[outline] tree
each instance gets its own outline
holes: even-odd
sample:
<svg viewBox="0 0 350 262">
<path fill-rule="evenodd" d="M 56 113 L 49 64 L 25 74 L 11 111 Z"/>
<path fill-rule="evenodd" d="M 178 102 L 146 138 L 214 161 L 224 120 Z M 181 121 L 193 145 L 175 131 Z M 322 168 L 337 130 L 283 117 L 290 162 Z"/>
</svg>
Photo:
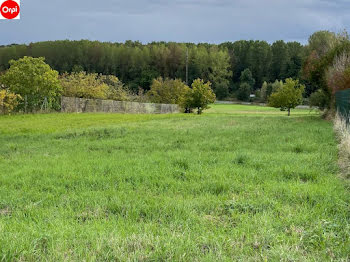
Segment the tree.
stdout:
<svg viewBox="0 0 350 262">
<path fill-rule="evenodd" d="M 169 78 L 164 79 L 160 77 L 158 78 L 153 80 L 150 91 L 147 94 L 151 102 L 155 103 L 176 104 L 180 104 L 182 101 L 189 88 L 186 84 L 185 84 L 179 79 L 167 79 Z"/>
<path fill-rule="evenodd" d="M 299 80 L 294 80 L 290 78 L 289 77 L 286 81 L 276 92 L 272 93 L 269 99 L 269 106 L 276 107 L 274 108 L 279 108 L 282 110 L 288 110 L 288 116 L 290 116 L 290 109 L 294 108 L 298 105 L 302 103 L 302 99 L 303 99 L 302 95 L 306 86 L 299 84 Z"/>
<path fill-rule="evenodd" d="M 240 85 L 240 87 L 237 92 L 237 98 L 240 100 L 244 101 L 248 101 L 250 97 L 251 91 L 251 87 L 248 83 L 244 82 Z"/>
<path fill-rule="evenodd" d="M 283 82 L 281 79 L 280 81 L 276 79 L 274 83 L 271 83 L 271 87 L 270 87 L 267 88 L 269 89 L 271 88 L 271 90 L 269 90 L 268 94 L 270 95 L 275 92 L 281 87 L 283 86 Z"/>
<path fill-rule="evenodd" d="M 197 114 L 201 114 L 203 110 L 209 108 L 208 106 L 210 103 L 214 103 L 216 98 L 215 94 L 211 88 L 211 84 L 210 82 L 206 82 L 206 83 L 201 79 L 197 79 L 193 81 L 192 86 L 191 84 L 192 89 L 187 90 L 185 97 L 185 98 L 182 102 L 182 107 L 188 110 L 185 111 L 191 111 L 191 109 L 196 108 L 197 108 Z"/>
<path fill-rule="evenodd" d="M 57 71 L 51 69 L 49 65 L 45 63 L 45 59 L 41 57 L 39 58 L 26 57 L 16 60 L 9 61 L 10 67 L 0 78 L 0 82 L 8 88 L 12 92 L 19 95 L 24 99 L 24 103 L 20 104 L 21 108 L 25 107 L 29 110 L 38 110 L 44 103 L 48 104 L 49 108 L 56 109 L 59 107 L 59 99 L 62 89 L 59 83 Z"/>
<path fill-rule="evenodd" d="M 350 44 L 349 37 L 346 32 L 337 35 L 328 31 L 320 31 L 313 34 L 309 39 L 308 51 L 309 55 L 303 65 L 302 75 L 304 82 L 305 80 L 308 84 L 307 94 L 311 94 L 319 89 L 322 89 L 324 97 L 326 100 L 326 108 L 331 108 L 334 103 L 334 93 L 336 89 L 340 87 L 339 84 L 347 82 L 346 81 L 347 76 L 343 75 L 348 63 L 343 59 L 350 54 Z M 336 83 L 339 81 L 340 79 L 340 83 Z"/>
<path fill-rule="evenodd" d="M 241 83 L 239 89 L 238 89 L 236 94 L 238 99 L 244 101 L 248 101 L 251 93 L 255 84 L 255 80 L 252 75 L 252 73 L 249 68 L 247 68 L 241 72 L 240 81 Z"/>
<path fill-rule="evenodd" d="M 245 70 L 241 72 L 240 81 L 242 83 L 246 83 L 250 86 L 251 90 L 253 88 L 255 84 L 255 80 L 252 75 L 252 73 L 248 67 L 246 70 L 245 68 Z"/>
<path fill-rule="evenodd" d="M 215 93 L 218 99 L 224 99 L 228 97 L 229 93 L 228 87 L 227 84 L 223 83 L 218 83 L 216 86 Z"/>
<path fill-rule="evenodd" d="M 268 85 L 269 84 L 265 81 L 264 81 L 262 86 L 260 90 L 260 98 L 262 102 L 263 102 L 267 101 L 268 95 L 267 91 Z"/>
<path fill-rule="evenodd" d="M 338 42 L 338 38 L 336 34 L 333 32 L 328 31 L 324 30 L 326 31 L 318 31 L 314 33 L 309 37 L 308 42 L 308 49 L 311 51 L 309 52 L 316 51 L 317 56 L 320 57 L 324 56 L 328 51 L 335 47 L 336 43 Z"/>
</svg>

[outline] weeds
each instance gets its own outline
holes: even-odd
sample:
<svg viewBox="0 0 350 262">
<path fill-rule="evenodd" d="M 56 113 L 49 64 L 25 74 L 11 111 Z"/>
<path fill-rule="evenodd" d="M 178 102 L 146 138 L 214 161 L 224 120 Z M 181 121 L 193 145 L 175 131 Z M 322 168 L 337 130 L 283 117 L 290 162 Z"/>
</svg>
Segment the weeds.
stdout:
<svg viewBox="0 0 350 262">
<path fill-rule="evenodd" d="M 339 142 L 339 164 L 343 174 L 346 178 L 350 178 L 350 129 L 349 125 L 346 124 L 346 120 L 337 114 L 335 118 L 334 119 L 334 129 L 338 138 Z"/>
</svg>

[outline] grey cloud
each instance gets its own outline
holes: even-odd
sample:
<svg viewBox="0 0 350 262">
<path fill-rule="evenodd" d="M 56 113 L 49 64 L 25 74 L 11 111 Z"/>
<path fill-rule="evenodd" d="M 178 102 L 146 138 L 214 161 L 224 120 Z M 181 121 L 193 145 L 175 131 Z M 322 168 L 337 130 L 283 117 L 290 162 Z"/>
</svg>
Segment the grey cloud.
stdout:
<svg viewBox="0 0 350 262">
<path fill-rule="evenodd" d="M 131 0 L 127 1 L 115 0 L 107 0 L 99 2 L 90 0 L 81 1 L 55 0 L 48 1 L 39 0 L 21 1 L 21 21 L 0 21 L 0 44 L 6 44 L 15 42 L 26 43 L 33 41 L 64 39 L 86 39 L 106 41 L 112 41 L 139 40 L 143 42 L 158 41 L 168 41 L 209 42 L 214 43 L 244 39 L 255 39 L 266 40 L 270 42 L 280 39 L 288 41 L 295 40 L 305 43 L 309 35 L 315 31 L 324 29 L 338 31 L 348 27 L 350 20 L 348 1 L 339 0 L 335 1 L 327 0 L 231 0 Z"/>
</svg>

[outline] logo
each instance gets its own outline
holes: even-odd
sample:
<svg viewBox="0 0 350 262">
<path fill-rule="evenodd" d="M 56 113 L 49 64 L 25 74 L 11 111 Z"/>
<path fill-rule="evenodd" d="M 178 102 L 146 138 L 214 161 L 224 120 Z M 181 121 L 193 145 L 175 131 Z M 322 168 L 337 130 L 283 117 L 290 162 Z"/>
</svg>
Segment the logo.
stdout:
<svg viewBox="0 0 350 262">
<path fill-rule="evenodd" d="M 0 19 L 20 19 L 20 0 L 0 0 Z"/>
</svg>

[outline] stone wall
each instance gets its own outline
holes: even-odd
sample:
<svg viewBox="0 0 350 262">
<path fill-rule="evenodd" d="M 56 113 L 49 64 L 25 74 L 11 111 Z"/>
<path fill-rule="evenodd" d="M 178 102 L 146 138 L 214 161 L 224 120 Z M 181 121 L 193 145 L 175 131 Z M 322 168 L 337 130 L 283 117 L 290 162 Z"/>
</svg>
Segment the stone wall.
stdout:
<svg viewBox="0 0 350 262">
<path fill-rule="evenodd" d="M 135 102 L 119 101 L 110 100 L 94 99 L 90 99 L 70 97 L 62 97 L 61 102 L 61 111 L 63 112 L 70 113 L 75 112 L 79 113 L 88 112 L 95 112 L 118 113 L 123 113 L 146 114 L 157 114 L 178 113 L 179 109 L 178 105 L 172 104 L 166 104 L 144 103 Z"/>
</svg>

